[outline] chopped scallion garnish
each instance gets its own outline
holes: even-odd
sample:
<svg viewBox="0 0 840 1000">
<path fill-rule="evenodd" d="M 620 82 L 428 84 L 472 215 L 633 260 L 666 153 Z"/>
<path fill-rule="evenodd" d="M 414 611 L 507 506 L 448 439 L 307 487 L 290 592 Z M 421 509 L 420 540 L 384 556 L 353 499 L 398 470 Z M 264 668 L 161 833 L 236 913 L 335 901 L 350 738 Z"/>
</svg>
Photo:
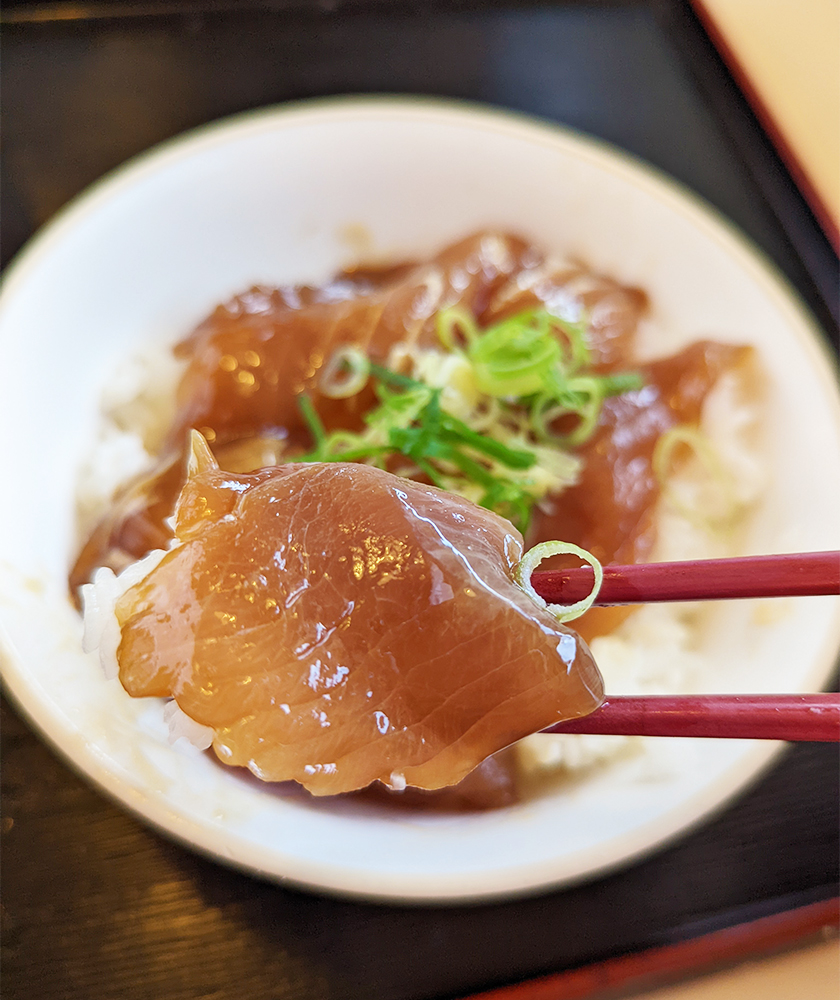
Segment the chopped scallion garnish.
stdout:
<svg viewBox="0 0 840 1000">
<path fill-rule="evenodd" d="M 501 507 L 514 514 L 518 524 L 524 531 L 532 504 L 538 498 L 529 494 L 530 483 L 523 474 L 536 463 L 536 455 L 528 450 L 509 447 L 500 441 L 484 436 L 440 407 L 441 389 L 432 388 L 409 377 L 372 364 L 371 373 L 380 383 L 375 387 L 381 404 L 365 416 L 366 430 L 357 434 L 345 431 L 326 433 L 308 395 L 299 396 L 301 411 L 314 439 L 315 447 L 301 461 L 365 461 L 383 468 L 401 457 L 409 460 L 435 484 L 455 492 L 464 492 L 469 482 L 480 487 L 492 510 Z M 394 393 L 385 382 L 402 387 L 406 391 Z"/>
<path fill-rule="evenodd" d="M 370 362 L 365 353 L 353 346 L 346 346 L 336 350 L 322 370 L 319 379 L 319 387 L 322 394 L 330 398 L 349 398 L 359 393 L 364 387 L 368 380 L 370 369 Z"/>
<path fill-rule="evenodd" d="M 581 616 L 594 604 L 603 581 L 603 571 L 600 561 L 589 552 L 571 543 L 560 541 L 549 541 L 537 545 L 526 552 L 516 568 L 516 581 L 539 605 L 547 610 L 561 622 L 571 621 Z M 571 605 L 548 604 L 536 591 L 531 581 L 531 576 L 543 560 L 557 554 L 573 554 L 593 567 L 594 575 L 594 584 L 591 593 L 585 598 Z"/>
<path fill-rule="evenodd" d="M 462 352 L 472 365 L 476 383 L 480 391 L 490 396 L 520 402 L 532 398 L 531 410 L 539 438 L 551 438 L 549 426 L 555 419 L 568 414 L 577 416 L 578 422 L 570 434 L 556 438 L 558 444 L 572 447 L 584 443 L 595 430 L 604 398 L 642 387 L 642 379 L 637 373 L 595 374 L 591 370 L 585 322 L 571 323 L 556 317 L 543 308 L 526 310 L 492 325 L 482 332 L 460 306 L 440 313 L 437 320 L 438 337 L 448 350 Z M 462 331 L 466 343 L 462 349 L 455 341 L 454 331 Z"/>
<path fill-rule="evenodd" d="M 595 431 L 604 398 L 642 386 L 636 373 L 598 374 L 592 370 L 586 339 L 586 322 L 569 323 L 541 309 L 530 309 L 480 330 L 474 317 L 461 306 L 441 311 L 436 318 L 438 338 L 446 351 L 407 352 L 409 368 L 417 378 L 373 363 L 356 347 L 341 347 L 325 365 L 318 386 L 330 398 L 348 398 L 371 384 L 378 402 L 364 416 L 365 429 L 357 433 L 345 430 L 326 431 L 309 396 L 299 396 L 300 410 L 312 434 L 313 448 L 302 461 L 361 461 L 415 478 L 424 477 L 433 485 L 455 492 L 505 516 L 524 532 L 535 504 L 576 480 L 580 462 L 568 449 L 584 442 Z M 562 417 L 570 426 L 565 436 L 552 432 L 552 424 Z"/>
<path fill-rule="evenodd" d="M 652 457 L 652 470 L 661 487 L 664 500 L 687 520 L 698 528 L 712 535 L 727 532 L 735 524 L 743 508 L 738 499 L 732 474 L 710 440 L 697 426 L 682 424 L 671 428 L 658 438 Z M 675 459 L 682 449 L 697 462 L 698 469 L 683 486 L 689 486 L 688 495 L 683 495 L 679 487 L 675 488 L 673 474 L 677 465 Z"/>
</svg>

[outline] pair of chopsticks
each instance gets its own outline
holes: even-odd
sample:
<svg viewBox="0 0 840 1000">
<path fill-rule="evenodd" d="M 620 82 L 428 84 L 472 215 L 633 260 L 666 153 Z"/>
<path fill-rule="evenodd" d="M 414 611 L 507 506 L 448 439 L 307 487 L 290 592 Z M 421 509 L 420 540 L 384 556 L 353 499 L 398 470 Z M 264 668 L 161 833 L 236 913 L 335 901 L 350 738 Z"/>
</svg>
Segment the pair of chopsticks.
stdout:
<svg viewBox="0 0 840 1000">
<path fill-rule="evenodd" d="M 840 742 L 840 694 L 776 695 L 610 696 L 591 715 L 554 725 L 543 732 L 785 740 L 789 741 Z M 600 606 L 659 602 L 830 595 L 840 595 L 840 551 L 604 567 L 604 580 L 595 603 Z M 568 570 L 534 572 L 530 582 L 548 603 L 570 604 L 590 594 L 594 581 L 593 569 L 587 566 Z"/>
</svg>

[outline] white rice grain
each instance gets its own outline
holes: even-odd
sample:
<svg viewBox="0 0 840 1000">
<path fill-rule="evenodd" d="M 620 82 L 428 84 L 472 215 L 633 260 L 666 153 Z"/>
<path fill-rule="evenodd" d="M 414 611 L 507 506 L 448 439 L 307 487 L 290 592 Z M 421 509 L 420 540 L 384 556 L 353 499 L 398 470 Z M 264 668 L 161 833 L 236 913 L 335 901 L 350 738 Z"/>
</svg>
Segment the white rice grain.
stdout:
<svg viewBox="0 0 840 1000">
<path fill-rule="evenodd" d="M 195 749 L 203 751 L 209 748 L 212 744 L 214 736 L 214 730 L 197 722 L 182 711 L 174 699 L 166 703 L 163 710 L 163 717 L 168 727 L 170 744 L 176 745 L 180 740 L 184 740 Z"/>
<path fill-rule="evenodd" d="M 116 614 L 116 603 L 125 592 L 143 579 L 160 563 L 167 550 L 153 550 L 147 556 L 128 566 L 118 576 L 108 566 L 97 569 L 92 582 L 81 586 L 84 630 L 83 637 L 83 650 L 87 653 L 97 652 L 102 669 L 107 679 L 117 678 L 119 671 L 117 653 L 121 637 L 119 624 Z"/>
</svg>

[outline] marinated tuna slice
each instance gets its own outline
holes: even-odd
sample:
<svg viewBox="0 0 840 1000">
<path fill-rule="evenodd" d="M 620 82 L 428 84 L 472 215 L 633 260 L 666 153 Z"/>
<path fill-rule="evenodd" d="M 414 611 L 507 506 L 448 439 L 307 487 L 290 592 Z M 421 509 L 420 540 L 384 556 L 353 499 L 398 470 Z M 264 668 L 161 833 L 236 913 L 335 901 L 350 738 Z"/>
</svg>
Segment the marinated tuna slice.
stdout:
<svg viewBox="0 0 840 1000">
<path fill-rule="evenodd" d="M 79 588 L 91 580 L 97 567 L 106 566 L 117 572 L 153 550 L 168 547 L 172 538 L 170 519 L 174 509 L 175 500 L 183 485 L 185 477 L 185 460 L 181 454 L 174 454 L 156 464 L 154 468 L 135 477 L 119 490 L 105 516 L 100 519 L 82 547 L 70 572 L 69 583 L 72 595 L 77 595 Z"/>
<path fill-rule="evenodd" d="M 147 576 L 119 599 L 116 610 L 122 637 L 118 652 L 120 679 L 131 696 L 172 696 L 188 717 L 213 730 L 213 746 L 222 762 L 246 767 L 267 781 L 295 780 L 319 796 L 363 788 L 377 779 L 393 787 L 439 788 L 458 782 L 490 754 L 557 721 L 593 712 L 604 698 L 601 677 L 584 642 L 534 602 L 514 581 L 514 569 L 522 553 L 522 538 L 507 521 L 453 495 L 360 464 L 292 464 L 239 476 L 220 471 L 197 435 L 192 472 L 177 504 L 176 544 Z"/>
<path fill-rule="evenodd" d="M 434 317 L 439 310 L 457 304 L 480 313 L 496 290 L 521 268 L 535 265 L 542 256 L 516 236 L 480 232 L 449 247 L 427 262 L 343 273 L 320 287 L 286 286 L 275 289 L 257 286 L 217 307 L 174 351 L 187 365 L 178 389 L 176 418 L 156 463 L 123 488 L 84 545 L 69 577 L 73 593 L 103 564 L 118 570 L 172 538 L 167 523 L 184 480 L 185 450 L 189 430 L 198 429 L 209 440 L 222 467 L 234 471 L 249 471 L 308 450 L 311 443 L 298 403 L 302 391 L 312 396 L 320 417 L 328 428 L 356 429 L 375 399 L 370 389 L 346 400 L 329 399 L 318 392 L 318 373 L 336 347 L 352 345 L 365 349 L 375 361 L 385 361 L 394 344 L 435 344 Z"/>
<path fill-rule="evenodd" d="M 527 245 L 515 237 L 488 233 L 475 235 L 441 252 L 427 263 L 384 271 L 381 287 L 374 286 L 372 278 L 339 278 L 319 291 L 285 289 L 272 294 L 256 289 L 219 308 L 176 348 L 176 354 L 189 362 L 178 392 L 178 412 L 170 436 L 170 446 L 180 446 L 187 431 L 198 428 L 213 445 L 272 429 L 281 430 L 293 440 L 306 430 L 296 398 L 305 390 L 310 394 L 327 427 L 354 428 L 373 399 L 361 393 L 348 400 L 329 400 L 318 393 L 318 374 L 336 348 L 351 345 L 364 350 L 375 361 L 384 362 L 393 345 L 435 345 L 435 316 L 440 310 L 457 304 L 476 312 L 482 310 L 496 288 L 535 256 Z"/>
<path fill-rule="evenodd" d="M 171 534 L 167 523 L 184 480 L 185 450 L 189 430 L 198 429 L 208 439 L 221 466 L 232 471 L 248 471 L 305 453 L 313 445 L 299 406 L 300 393 L 307 392 L 327 429 L 357 430 L 376 400 L 371 386 L 347 399 L 330 399 L 319 392 L 319 375 L 335 348 L 351 345 L 364 349 L 375 362 L 384 363 L 395 346 L 439 346 L 434 327 L 438 311 L 457 305 L 475 314 L 482 326 L 541 302 L 557 314 L 573 320 L 588 316 L 590 353 L 601 368 L 629 362 L 634 331 L 645 302 L 644 294 L 575 266 L 545 259 L 540 250 L 509 234 L 482 231 L 446 248 L 426 263 L 346 272 L 320 287 L 285 286 L 275 289 L 257 286 L 221 305 L 175 349 L 187 366 L 178 389 L 176 419 L 153 466 L 122 489 L 82 549 L 69 579 L 73 591 L 90 579 L 97 566 L 106 565 L 116 570 L 165 544 Z"/>
</svg>

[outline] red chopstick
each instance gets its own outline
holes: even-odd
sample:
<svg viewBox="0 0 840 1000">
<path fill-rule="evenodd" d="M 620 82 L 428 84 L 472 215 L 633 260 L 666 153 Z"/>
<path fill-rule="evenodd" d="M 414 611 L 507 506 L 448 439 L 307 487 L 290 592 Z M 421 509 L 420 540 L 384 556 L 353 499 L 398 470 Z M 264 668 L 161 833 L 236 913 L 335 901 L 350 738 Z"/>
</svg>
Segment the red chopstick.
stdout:
<svg viewBox="0 0 840 1000">
<path fill-rule="evenodd" d="M 793 695 L 696 695 L 674 696 L 609 696 L 597 710 L 586 716 L 557 724 L 543 731 L 547 733 L 569 733 L 783 740 L 801 742 L 840 742 L 840 693 Z"/>
<path fill-rule="evenodd" d="M 840 594 L 840 551 L 820 552 L 618 566 L 604 566 L 604 581 L 595 603 L 599 605 L 635 604 L 659 602 L 826 595 Z M 534 588 L 548 603 L 571 604 L 586 597 L 592 590 L 594 575 L 590 565 L 567 570 L 534 572 L 531 579 Z"/>
</svg>

